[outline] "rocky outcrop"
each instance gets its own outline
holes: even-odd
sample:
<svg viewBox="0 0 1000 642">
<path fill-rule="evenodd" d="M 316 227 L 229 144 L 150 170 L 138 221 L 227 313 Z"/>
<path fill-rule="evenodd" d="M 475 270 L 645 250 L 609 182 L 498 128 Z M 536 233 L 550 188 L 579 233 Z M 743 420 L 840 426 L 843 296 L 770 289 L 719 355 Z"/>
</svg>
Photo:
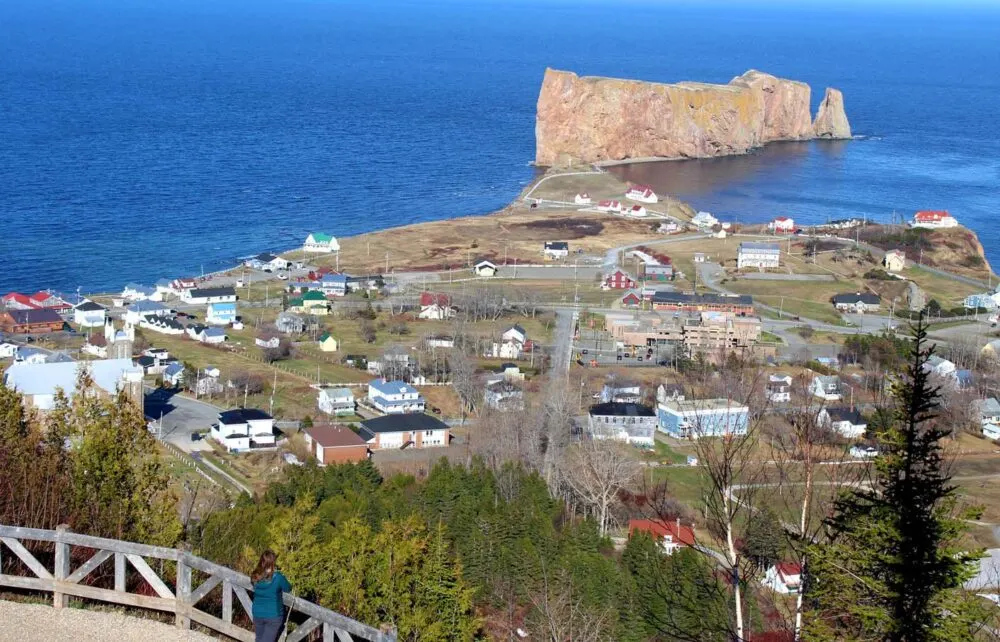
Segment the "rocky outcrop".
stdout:
<svg viewBox="0 0 1000 642">
<path fill-rule="evenodd" d="M 724 85 L 689 82 L 667 84 L 595 77 L 580 77 L 571 72 L 547 69 L 537 104 L 536 129 L 536 164 L 549 166 L 585 162 L 647 158 L 698 158 L 740 154 L 773 141 L 811 139 L 817 135 L 810 116 L 810 87 L 804 83 L 782 79 L 754 70 L 749 71 Z M 835 115 L 832 100 L 830 114 Z"/>
<path fill-rule="evenodd" d="M 845 112 L 842 92 L 832 88 L 827 88 L 824 98 L 819 107 L 814 127 L 815 137 L 829 139 L 851 139 L 851 129 Z"/>
</svg>

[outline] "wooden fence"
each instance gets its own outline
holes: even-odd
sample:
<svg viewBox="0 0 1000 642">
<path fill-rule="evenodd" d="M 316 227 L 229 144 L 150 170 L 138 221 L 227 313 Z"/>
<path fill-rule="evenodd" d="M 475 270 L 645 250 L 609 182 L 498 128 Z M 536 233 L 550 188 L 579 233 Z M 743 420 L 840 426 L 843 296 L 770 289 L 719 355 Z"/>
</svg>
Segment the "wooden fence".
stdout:
<svg viewBox="0 0 1000 642">
<path fill-rule="evenodd" d="M 252 618 L 252 584 L 249 577 L 181 550 L 76 534 L 63 527 L 53 531 L 0 525 L 0 586 L 52 593 L 54 608 L 67 608 L 69 597 L 76 597 L 175 614 L 176 627 L 189 630 L 193 622 L 236 640 L 254 642 L 254 632 L 238 624 L 243 621 L 248 625 Z M 298 642 L 319 634 L 324 642 L 352 642 L 357 639 L 375 642 L 396 642 L 394 629 L 381 631 L 292 595 L 284 594 L 284 603 L 291 613 L 290 621 L 300 623 L 287 637 L 287 642 Z M 83 582 L 105 564 L 113 565 L 114 573 L 113 590 Z M 221 590 L 221 612 L 211 613 L 197 607 L 216 589 Z M 37 551 L 50 544 L 54 546 L 51 571 L 36 555 Z M 18 566 L 16 561 L 4 563 L 4 552 L 12 553 L 29 574 L 25 575 L 8 574 Z M 147 595 L 128 590 L 140 577 L 155 595 Z M 158 574 L 153 567 L 176 569 L 172 580 L 164 573 Z M 234 599 L 247 617 L 234 619 Z M 86 559 L 74 569 L 72 561 Z M 199 585 L 195 586 L 195 578 L 203 578 Z"/>
</svg>

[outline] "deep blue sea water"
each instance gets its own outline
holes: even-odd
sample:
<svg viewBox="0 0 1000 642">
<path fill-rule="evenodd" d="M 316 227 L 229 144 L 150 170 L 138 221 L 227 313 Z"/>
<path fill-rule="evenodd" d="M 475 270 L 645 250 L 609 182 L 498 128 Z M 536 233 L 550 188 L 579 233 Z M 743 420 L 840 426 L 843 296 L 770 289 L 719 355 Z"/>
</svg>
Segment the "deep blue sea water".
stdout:
<svg viewBox="0 0 1000 642">
<path fill-rule="evenodd" d="M 924 208 L 946 208 L 979 233 L 995 265 L 1000 261 L 1000 243 L 993 220 L 1000 209 L 1000 142 L 997 101 L 1000 90 L 1000 11 L 980 8 L 847 8 L 683 5 L 653 2 L 343 2 L 316 0 L 4 0 L 0 13 L 0 290 L 48 288 L 95 290 L 221 268 L 241 254 L 295 245 L 314 228 L 345 236 L 388 226 L 492 211 L 508 202 L 533 175 L 535 100 L 546 65 L 591 74 L 671 81 L 686 79 L 725 82 L 751 67 L 811 83 L 817 103 L 826 84 L 842 88 L 853 129 L 866 138 L 842 144 L 780 145 L 743 158 L 677 163 L 654 178 L 698 207 L 745 220 L 765 220 L 781 212 L 806 222 L 864 214 L 877 217 Z"/>
</svg>

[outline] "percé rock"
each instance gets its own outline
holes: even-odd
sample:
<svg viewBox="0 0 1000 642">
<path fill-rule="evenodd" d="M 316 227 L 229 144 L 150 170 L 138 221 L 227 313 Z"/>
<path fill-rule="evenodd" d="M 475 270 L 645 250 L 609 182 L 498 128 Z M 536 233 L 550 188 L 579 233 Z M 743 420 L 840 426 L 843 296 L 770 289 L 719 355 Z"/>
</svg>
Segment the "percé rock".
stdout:
<svg viewBox="0 0 1000 642">
<path fill-rule="evenodd" d="M 690 82 L 668 84 L 595 77 L 580 77 L 571 72 L 546 69 L 537 105 L 536 128 L 536 164 L 547 166 L 586 162 L 647 158 L 698 158 L 742 154 L 772 141 L 813 139 L 817 134 L 810 116 L 810 87 L 804 83 L 782 79 L 754 70 L 749 71 L 725 85 Z M 834 106 L 835 99 L 831 99 L 829 119 L 836 117 Z"/>
<path fill-rule="evenodd" d="M 829 139 L 851 139 L 851 129 L 845 112 L 842 92 L 832 88 L 827 88 L 824 98 L 819 107 L 814 127 L 815 137 Z"/>
</svg>

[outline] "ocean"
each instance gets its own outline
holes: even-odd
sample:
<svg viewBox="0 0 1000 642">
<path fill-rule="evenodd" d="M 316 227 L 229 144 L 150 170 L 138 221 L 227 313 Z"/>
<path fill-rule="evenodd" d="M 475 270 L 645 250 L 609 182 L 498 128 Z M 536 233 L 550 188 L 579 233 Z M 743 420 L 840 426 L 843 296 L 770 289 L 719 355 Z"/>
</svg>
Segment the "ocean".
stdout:
<svg viewBox="0 0 1000 642">
<path fill-rule="evenodd" d="M 827 84 L 842 89 L 856 140 L 840 143 L 778 144 L 745 157 L 628 167 L 617 169 L 727 218 L 760 222 L 782 213 L 805 223 L 862 215 L 879 220 L 925 208 L 946 208 L 979 234 L 995 266 L 1000 260 L 1000 241 L 992 219 L 1000 210 L 1000 138 L 995 127 L 1000 86 L 1000 10 L 985 8 L 819 7 L 596 1 L 365 2 L 266 0 L 5 0 L 0 12 L 0 292 L 46 288 L 95 291 L 224 268 L 242 255 L 297 245 L 312 229 L 345 236 L 407 223 L 489 212 L 504 206 L 534 175 L 534 107 L 545 67 L 658 81 L 697 80 L 724 83 L 751 67 L 812 84 L 814 108 Z"/>
</svg>

